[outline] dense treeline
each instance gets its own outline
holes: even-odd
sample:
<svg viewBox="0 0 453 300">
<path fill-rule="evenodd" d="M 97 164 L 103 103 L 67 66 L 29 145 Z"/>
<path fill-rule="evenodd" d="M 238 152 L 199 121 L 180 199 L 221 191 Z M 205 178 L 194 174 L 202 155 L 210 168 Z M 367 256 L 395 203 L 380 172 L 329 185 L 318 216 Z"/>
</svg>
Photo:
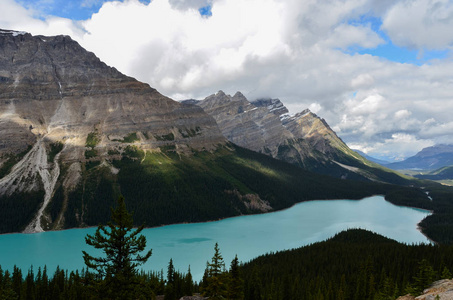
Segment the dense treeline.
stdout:
<svg viewBox="0 0 453 300">
<path fill-rule="evenodd" d="M 432 198 L 432 208 L 433 214 L 425 218 L 420 224 L 420 226 L 425 234 L 434 241 L 445 244 L 453 244 L 453 187 L 427 182 L 426 191 Z"/>
<path fill-rule="evenodd" d="M 394 299 L 401 295 L 409 293 L 417 295 L 435 280 L 442 278 L 450 278 L 453 267 L 453 246 L 421 245 L 405 245 L 365 230 L 353 229 L 338 234 L 329 240 L 292 250 L 263 255 L 241 266 L 237 257 L 226 267 L 217 243 L 214 248 L 214 255 L 208 263 L 202 280 L 198 283 L 194 282 L 189 267 L 187 273 L 176 271 L 171 260 L 166 271 L 154 272 L 140 272 L 127 279 L 134 285 L 129 297 L 109 297 L 104 292 L 100 293 L 100 281 L 96 274 L 85 270 L 68 272 L 58 268 L 51 275 L 45 267 L 37 270 L 30 268 L 25 275 L 16 266 L 12 272 L 0 270 L 0 299 L 154 299 L 156 295 L 165 295 L 164 299 L 171 300 L 197 293 L 215 299 L 298 299 L 336 300 L 341 299 Z"/>
<path fill-rule="evenodd" d="M 97 287 L 98 281 L 95 275 L 85 271 L 87 270 L 69 272 L 58 268 L 51 274 L 49 274 L 46 267 L 35 270 L 31 267 L 25 275 L 19 268 L 15 267 L 12 272 L 4 271 L 0 268 L 0 299 L 16 300 L 27 299 L 45 300 L 62 299 L 68 300 L 97 299 L 101 299 L 98 292 Z M 165 299 L 178 299 L 185 295 L 191 295 L 198 290 L 198 285 L 194 284 L 192 279 L 190 273 L 186 274 L 176 271 L 172 275 L 172 285 L 170 286 L 169 281 L 164 277 L 163 272 L 143 272 L 136 275 L 134 289 L 134 299 L 154 299 L 156 295 L 162 295 L 167 292 L 169 295 Z M 120 299 L 130 299 L 128 298 L 117 298 Z"/>
<path fill-rule="evenodd" d="M 8 196 L 0 196 L 0 233 L 19 231 L 24 230 L 27 224 L 29 224 L 38 210 L 44 196 L 44 191 L 38 191 L 36 192 L 31 192 L 20 194 L 15 193 Z"/>
<path fill-rule="evenodd" d="M 326 241 L 297 249 L 261 256 L 244 265 L 241 269 L 245 283 L 245 299 L 323 299 L 327 300 L 346 299 L 358 300 L 375 299 L 394 299 L 401 295 L 409 293 L 417 295 L 432 282 L 441 278 L 451 278 L 451 270 L 453 270 L 453 246 L 423 245 L 409 245 L 401 244 L 368 231 L 355 229 L 343 232 Z"/>
<path fill-rule="evenodd" d="M 193 280 L 190 269 L 185 273 L 176 270 L 171 259 L 165 272 L 140 272 L 130 274 L 127 279 L 129 292 L 122 294 L 122 290 L 115 286 L 109 286 L 105 284 L 109 280 L 86 270 L 68 272 L 57 267 L 53 274 L 49 274 L 46 267 L 35 270 L 31 267 L 25 275 L 16 265 L 11 272 L 0 267 L 0 299 L 9 299 L 14 300 L 29 299 L 44 300 L 63 299 L 67 300 L 98 299 L 154 299 L 158 295 L 164 295 L 164 300 L 175 300 L 185 296 L 190 296 L 194 294 L 200 294 L 215 299 L 223 298 L 232 299 L 243 299 L 243 281 L 240 275 L 240 264 L 237 256 L 231 263 L 231 268 L 227 271 L 217 244 L 216 243 L 214 255 L 207 265 L 204 277 L 199 284 Z"/>
</svg>

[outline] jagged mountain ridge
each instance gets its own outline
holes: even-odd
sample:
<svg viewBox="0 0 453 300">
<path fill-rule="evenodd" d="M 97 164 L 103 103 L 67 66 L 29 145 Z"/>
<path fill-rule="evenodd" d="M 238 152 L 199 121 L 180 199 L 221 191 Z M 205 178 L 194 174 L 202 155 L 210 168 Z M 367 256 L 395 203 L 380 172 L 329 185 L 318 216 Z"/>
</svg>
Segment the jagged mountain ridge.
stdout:
<svg viewBox="0 0 453 300">
<path fill-rule="evenodd" d="M 238 92 L 233 96 L 227 95 L 222 91 L 207 97 L 205 100 L 195 103 L 210 115 L 214 117 L 220 129 L 225 137 L 230 141 L 238 145 L 257 152 L 266 153 L 271 153 L 273 157 L 277 155 L 278 147 L 275 147 L 291 137 L 290 133 L 284 129 L 278 116 L 269 113 L 267 107 L 258 107 L 249 102 L 242 93 Z"/>
<path fill-rule="evenodd" d="M 300 201 L 312 199 L 356 199 L 375 194 L 384 194 L 390 188 L 386 185 L 357 183 L 318 175 L 251 151 L 236 146 L 225 139 L 214 119 L 197 106 L 181 104 L 160 94 L 154 89 L 106 65 L 68 36 L 45 37 L 5 30 L 0 30 L 0 182 L 0 233 L 21 231 L 30 232 L 97 225 L 109 221 L 111 208 L 119 194 L 123 194 L 137 224 L 152 226 L 175 223 L 205 221 L 239 215 L 282 209 Z M 278 127 L 282 124 L 268 117 L 268 122 Z M 264 139 L 280 137 L 263 132 Z"/>
<path fill-rule="evenodd" d="M 228 140 L 238 145 L 296 165 L 308 170 L 337 177 L 364 180 L 391 182 L 403 182 L 404 180 L 401 176 L 374 163 L 367 160 L 349 148 L 336 134 L 329 126 L 326 121 L 307 109 L 292 116 L 288 114 L 288 110 L 279 99 L 260 99 L 249 102 L 242 93 L 238 92 L 233 96 L 227 95 L 222 90 L 201 100 L 187 100 L 182 103 L 198 105 L 215 118 L 221 131 Z"/>
</svg>

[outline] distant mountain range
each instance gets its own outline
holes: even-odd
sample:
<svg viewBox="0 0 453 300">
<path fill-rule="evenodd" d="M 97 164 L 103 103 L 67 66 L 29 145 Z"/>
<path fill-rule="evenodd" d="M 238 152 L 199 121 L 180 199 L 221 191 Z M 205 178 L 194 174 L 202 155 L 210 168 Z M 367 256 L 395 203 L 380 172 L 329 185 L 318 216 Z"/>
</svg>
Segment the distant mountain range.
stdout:
<svg viewBox="0 0 453 300">
<path fill-rule="evenodd" d="M 436 146 L 428 147 L 423 149 L 415 155 L 404 160 L 404 161 L 387 164 L 385 166 L 394 170 L 435 170 L 447 166 L 453 165 L 453 145 L 445 145 L 441 144 Z"/>
<path fill-rule="evenodd" d="M 360 155 L 368 160 L 384 166 L 385 165 L 390 164 L 390 162 L 372 157 L 363 152 L 359 150 L 353 149 L 356 152 Z"/>
</svg>

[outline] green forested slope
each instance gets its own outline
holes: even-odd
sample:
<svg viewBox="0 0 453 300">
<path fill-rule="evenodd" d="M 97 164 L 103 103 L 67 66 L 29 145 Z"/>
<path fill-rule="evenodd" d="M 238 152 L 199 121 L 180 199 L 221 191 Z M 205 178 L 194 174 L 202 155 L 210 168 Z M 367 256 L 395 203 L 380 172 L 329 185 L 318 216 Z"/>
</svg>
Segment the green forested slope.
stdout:
<svg viewBox="0 0 453 300">
<path fill-rule="evenodd" d="M 453 218 L 449 219 L 453 212 L 452 190 L 432 182 L 406 181 L 407 186 L 384 184 L 379 182 L 346 180 L 317 174 L 255 152 L 230 144 L 213 151 L 195 151 L 191 154 L 178 154 L 172 146 L 163 147 L 160 152 L 145 152 L 129 144 L 121 155 L 113 155 L 103 162 L 94 160 L 87 161 L 82 168 L 82 178 L 75 189 L 65 190 L 64 184 L 67 168 L 62 164 L 60 175 L 51 201 L 47 207 L 44 226 L 45 230 L 89 226 L 93 226 L 107 222 L 110 215 L 110 208 L 119 195 L 123 194 L 127 200 L 128 209 L 134 212 L 134 219 L 137 225 L 156 226 L 173 223 L 206 221 L 245 214 L 257 213 L 282 209 L 302 201 L 318 199 L 358 199 L 377 194 L 384 195 L 393 204 L 411 206 L 432 210 L 436 213 L 422 223 L 423 230 L 436 242 L 450 242 L 453 230 Z M 0 229 L 3 233 L 23 230 L 39 207 L 39 199 L 43 193 L 32 195 L 13 195 L 0 201 L 1 209 Z M 425 191 L 429 191 L 434 200 L 430 201 Z M 425 190 L 419 187 L 424 184 Z"/>
<path fill-rule="evenodd" d="M 415 175 L 413 176 L 420 179 L 439 180 L 449 180 L 453 179 L 453 166 L 447 166 L 439 169 L 422 174 Z"/>
<path fill-rule="evenodd" d="M 354 229 L 343 232 L 324 242 L 317 243 L 297 249 L 270 254 L 259 257 L 245 264 L 241 270 L 245 281 L 245 299 L 348 299 L 364 300 L 369 299 L 393 299 L 410 292 L 415 296 L 435 280 L 451 276 L 450 272 L 453 268 L 453 246 L 419 245 L 405 245 L 365 230 Z"/>
<path fill-rule="evenodd" d="M 212 153 L 207 151 L 195 152 L 191 155 L 184 156 L 171 151 L 148 153 L 131 148 L 123 159 L 111 162 L 120 172 L 116 175 L 111 174 L 107 167 L 99 166 L 85 171 L 85 180 L 80 187 L 69 195 L 69 204 L 65 213 L 67 226 L 92 225 L 107 221 L 109 217 L 109 208 L 120 192 L 127 200 L 128 209 L 134 212 L 134 221 L 138 224 L 144 223 L 148 226 L 185 222 L 205 221 L 238 215 L 262 212 L 255 206 L 248 206 L 251 200 L 245 195 L 253 195 L 254 199 L 264 206 L 268 205 L 274 210 L 282 209 L 302 201 L 314 199 L 359 199 L 367 196 L 401 190 L 413 190 L 411 188 L 368 182 L 361 182 L 338 179 L 309 172 L 297 167 L 248 150 L 231 145 L 233 150 L 223 147 Z M 421 192 L 413 199 L 421 202 L 428 201 L 425 194 Z M 83 219 L 75 216 L 81 216 L 83 211 Z"/>
</svg>

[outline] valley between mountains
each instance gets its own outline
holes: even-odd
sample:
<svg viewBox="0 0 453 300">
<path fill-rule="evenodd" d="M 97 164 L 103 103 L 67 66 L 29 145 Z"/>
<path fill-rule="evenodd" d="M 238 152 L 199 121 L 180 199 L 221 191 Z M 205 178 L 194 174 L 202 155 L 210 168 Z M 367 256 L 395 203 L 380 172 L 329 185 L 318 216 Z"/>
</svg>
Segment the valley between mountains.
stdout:
<svg viewBox="0 0 453 300">
<path fill-rule="evenodd" d="M 106 65 L 68 36 L 47 37 L 0 29 L 0 232 L 34 232 L 92 226 L 107 222 L 110 217 L 110 209 L 120 194 L 124 195 L 128 209 L 134 212 L 134 222 L 151 226 L 185 222 L 199 222 L 246 214 L 262 213 L 282 209 L 302 201 L 318 199 L 360 199 L 367 196 L 381 194 L 392 203 L 432 210 L 433 214 L 420 224 L 422 231 L 435 242 L 453 243 L 453 215 L 452 190 L 430 181 L 408 177 L 369 161 L 350 149 L 321 118 L 307 110 L 291 117 L 280 99 L 259 99 L 251 102 L 239 92 L 232 97 L 220 91 L 202 100 L 173 101 L 148 85 L 125 75 Z"/>
</svg>

